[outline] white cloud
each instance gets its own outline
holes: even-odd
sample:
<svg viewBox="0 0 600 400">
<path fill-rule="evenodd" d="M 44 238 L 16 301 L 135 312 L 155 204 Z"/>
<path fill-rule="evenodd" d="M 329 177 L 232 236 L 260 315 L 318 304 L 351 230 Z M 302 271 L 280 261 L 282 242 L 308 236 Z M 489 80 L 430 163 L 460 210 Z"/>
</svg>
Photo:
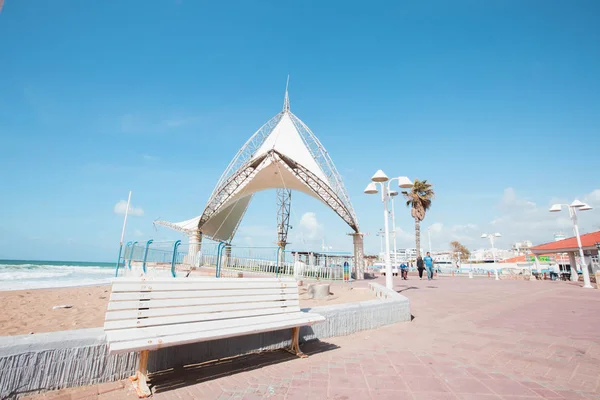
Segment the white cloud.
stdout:
<svg viewBox="0 0 600 400">
<path fill-rule="evenodd" d="M 140 237 L 144 235 L 144 233 L 140 230 L 139 229 L 135 229 L 134 232 L 134 236 L 136 237 Z"/>
<path fill-rule="evenodd" d="M 151 155 L 145 154 L 141 157 L 145 160 L 148 161 L 158 161 L 159 159 L 159 157 Z"/>
<path fill-rule="evenodd" d="M 433 233 L 438 233 L 442 231 L 444 226 L 443 225 L 443 224 L 438 222 L 429 226 L 430 231 Z"/>
<path fill-rule="evenodd" d="M 322 239 L 323 237 L 324 228 L 322 224 L 317 220 L 316 213 L 312 212 L 305 212 L 302 216 L 299 223 L 300 228 L 304 236 L 309 240 Z"/>
<path fill-rule="evenodd" d="M 127 207 L 127 201 L 123 200 L 120 200 L 120 201 L 116 203 L 113 210 L 115 214 L 124 215 L 126 211 Z M 128 215 L 135 216 L 141 216 L 145 213 L 141 207 L 134 207 L 131 203 L 129 207 L 129 211 Z"/>
<path fill-rule="evenodd" d="M 466 223 L 468 224 L 460 225 L 455 225 L 450 229 L 454 232 L 459 232 L 472 231 L 477 229 L 477 225 L 472 223 Z"/>
<path fill-rule="evenodd" d="M 596 189 L 584 196 L 583 201 L 591 205 L 592 206 L 600 207 L 600 189 Z"/>
</svg>

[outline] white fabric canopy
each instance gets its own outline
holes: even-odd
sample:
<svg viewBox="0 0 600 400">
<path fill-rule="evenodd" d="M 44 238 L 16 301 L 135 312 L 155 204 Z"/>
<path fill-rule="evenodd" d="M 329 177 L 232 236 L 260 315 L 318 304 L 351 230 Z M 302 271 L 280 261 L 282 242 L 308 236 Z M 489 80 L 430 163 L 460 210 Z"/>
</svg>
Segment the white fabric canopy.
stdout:
<svg viewBox="0 0 600 400">
<path fill-rule="evenodd" d="M 286 92 L 283 111 L 271 119 L 253 135 L 239 151 L 221 177 L 201 216 L 177 223 L 160 223 L 181 231 L 194 232 L 198 229 L 206 236 L 218 241 L 231 242 L 254 194 L 261 191 L 271 189 L 289 189 L 302 192 L 319 200 L 334 210 L 358 233 L 358 225 L 355 215 L 340 177 L 326 151 L 307 126 L 289 111 L 289 100 Z"/>
</svg>

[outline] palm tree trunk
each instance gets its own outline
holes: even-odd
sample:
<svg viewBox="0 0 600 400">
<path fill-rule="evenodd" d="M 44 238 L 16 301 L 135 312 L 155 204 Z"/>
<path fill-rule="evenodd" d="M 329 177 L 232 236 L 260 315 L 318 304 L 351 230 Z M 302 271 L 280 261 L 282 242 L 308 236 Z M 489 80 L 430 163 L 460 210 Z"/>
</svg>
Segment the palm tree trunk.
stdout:
<svg viewBox="0 0 600 400">
<path fill-rule="evenodd" d="M 421 257 L 421 251 L 420 247 L 421 245 L 420 226 L 420 221 L 417 219 L 415 219 L 415 233 L 416 243 L 417 259 L 420 255 Z"/>
</svg>

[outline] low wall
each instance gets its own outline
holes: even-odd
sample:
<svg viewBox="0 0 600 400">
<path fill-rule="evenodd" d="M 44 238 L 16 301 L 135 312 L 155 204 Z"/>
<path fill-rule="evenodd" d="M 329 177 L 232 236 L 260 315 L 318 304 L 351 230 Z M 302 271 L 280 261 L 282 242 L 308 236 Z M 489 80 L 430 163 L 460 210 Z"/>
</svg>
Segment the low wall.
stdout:
<svg viewBox="0 0 600 400">
<path fill-rule="evenodd" d="M 138 353 L 133 353 L 108 356 L 103 328 L 94 328 L 18 336 L 0 337 L 0 399 L 9 399 L 36 392 L 98 383 L 123 379 L 133 374 L 137 365 Z M 303 310 L 321 314 L 326 317 L 326 321 L 311 327 L 302 327 L 300 333 L 302 342 L 350 334 L 411 319 L 409 299 L 376 283 L 371 283 L 370 287 L 378 298 L 374 300 L 313 308 Z M 165 348 L 150 353 L 149 371 L 155 371 L 249 353 L 282 348 L 290 345 L 290 331 L 286 330 Z"/>
</svg>

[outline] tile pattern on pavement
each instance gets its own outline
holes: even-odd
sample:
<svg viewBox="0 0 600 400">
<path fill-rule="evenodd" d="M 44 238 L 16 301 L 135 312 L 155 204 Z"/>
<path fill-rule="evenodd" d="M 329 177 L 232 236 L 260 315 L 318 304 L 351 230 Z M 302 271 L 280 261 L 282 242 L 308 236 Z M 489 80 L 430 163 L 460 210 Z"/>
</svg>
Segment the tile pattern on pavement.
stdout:
<svg viewBox="0 0 600 400">
<path fill-rule="evenodd" d="M 600 321 L 595 310 L 600 310 L 600 291 L 581 288 L 570 282 L 495 281 L 490 279 L 442 278 L 432 281 L 422 281 L 412 277 L 407 281 L 395 279 L 396 289 L 410 299 L 414 321 L 303 345 L 303 350 L 311 357 L 298 359 L 283 351 L 257 354 L 155 373 L 151 376 L 155 400 L 192 399 L 223 400 L 246 399 L 360 399 L 507 399 L 600 399 Z M 137 399 L 128 381 L 46 393 L 29 399 Z"/>
</svg>

